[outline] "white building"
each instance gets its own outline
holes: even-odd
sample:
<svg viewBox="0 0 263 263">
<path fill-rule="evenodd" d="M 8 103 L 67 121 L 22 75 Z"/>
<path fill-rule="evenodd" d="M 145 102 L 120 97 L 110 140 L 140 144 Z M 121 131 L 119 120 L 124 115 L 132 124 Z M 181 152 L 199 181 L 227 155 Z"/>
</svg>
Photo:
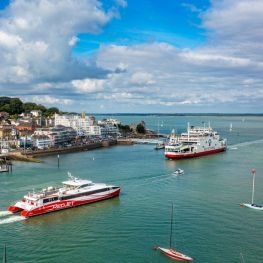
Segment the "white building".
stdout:
<svg viewBox="0 0 263 263">
<path fill-rule="evenodd" d="M 60 125 L 62 125 L 66 127 L 71 127 L 76 131 L 78 135 L 95 136 L 101 136 L 101 130 L 100 126 L 96 125 L 93 117 L 86 117 L 83 113 L 82 116 L 74 115 L 63 115 L 55 114 L 55 126 Z"/>
<path fill-rule="evenodd" d="M 76 138 L 77 133 L 76 132 L 73 128 L 69 127 L 59 126 L 55 126 L 57 127 L 45 128 L 40 128 L 36 129 L 33 136 L 32 137 L 34 146 L 35 146 L 42 149 L 44 148 L 51 147 L 68 144 L 69 143 Z"/>
</svg>

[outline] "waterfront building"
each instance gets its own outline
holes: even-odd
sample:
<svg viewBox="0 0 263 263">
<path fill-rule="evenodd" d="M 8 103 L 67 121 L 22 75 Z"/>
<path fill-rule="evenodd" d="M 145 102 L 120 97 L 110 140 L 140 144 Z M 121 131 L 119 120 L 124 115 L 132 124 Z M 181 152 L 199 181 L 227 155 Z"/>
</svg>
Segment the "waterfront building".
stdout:
<svg viewBox="0 0 263 263">
<path fill-rule="evenodd" d="M 33 146 L 39 149 L 44 149 L 52 147 L 52 143 L 53 143 L 51 139 L 50 140 L 49 136 L 41 135 L 43 136 L 32 136 L 33 142 Z"/>
<path fill-rule="evenodd" d="M 65 115 L 55 114 L 55 125 L 62 125 L 66 127 L 70 127 L 74 129 L 77 133 L 78 136 L 101 136 L 101 127 L 97 125 L 95 119 L 92 117 L 87 117 L 83 112 L 81 116 L 77 115 Z"/>
<path fill-rule="evenodd" d="M 41 147 L 45 144 L 45 147 L 55 147 L 63 145 L 66 145 L 70 143 L 74 140 L 76 139 L 77 133 L 73 128 L 60 125 L 57 126 L 48 128 L 37 128 L 34 133 L 32 137 L 33 143 L 33 145 L 37 147 L 37 148 Z"/>
</svg>

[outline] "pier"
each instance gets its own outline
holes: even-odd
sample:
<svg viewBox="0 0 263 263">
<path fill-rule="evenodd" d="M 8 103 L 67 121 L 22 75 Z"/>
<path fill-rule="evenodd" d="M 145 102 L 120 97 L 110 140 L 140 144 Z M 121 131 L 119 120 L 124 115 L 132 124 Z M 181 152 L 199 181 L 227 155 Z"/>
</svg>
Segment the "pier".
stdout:
<svg viewBox="0 0 263 263">
<path fill-rule="evenodd" d="M 7 158 L 6 157 L 2 157 L 1 159 L 0 157 L 0 173 L 5 172 L 13 171 L 12 170 L 12 165 L 11 161 L 7 160 Z"/>
</svg>

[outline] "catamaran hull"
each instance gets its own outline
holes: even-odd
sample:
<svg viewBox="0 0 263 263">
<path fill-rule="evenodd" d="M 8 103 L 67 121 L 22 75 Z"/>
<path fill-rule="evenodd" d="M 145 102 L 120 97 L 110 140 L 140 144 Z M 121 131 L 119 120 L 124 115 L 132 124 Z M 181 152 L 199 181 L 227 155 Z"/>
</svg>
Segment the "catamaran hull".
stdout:
<svg viewBox="0 0 263 263">
<path fill-rule="evenodd" d="M 226 147 L 222 148 L 214 149 L 210 150 L 197 152 L 185 153 L 179 153 L 169 152 L 165 152 L 165 157 L 169 159 L 178 159 L 191 158 L 204 156 L 214 154 L 225 151 L 226 149 Z"/>
<path fill-rule="evenodd" d="M 120 192 L 120 188 L 118 188 L 114 191 L 103 195 L 95 195 L 89 196 L 88 195 L 86 199 L 70 199 L 62 201 L 53 202 L 53 203 L 34 208 L 34 209 L 29 210 L 23 209 L 14 205 L 9 206 L 8 211 L 13 212 L 13 213 L 18 212 L 22 210 L 21 215 L 22 216 L 26 217 L 30 217 L 39 215 L 43 214 L 57 211 L 74 207 L 87 204 L 112 198 L 119 196 Z"/>
<path fill-rule="evenodd" d="M 184 261 L 191 262 L 193 259 L 190 257 L 179 252 L 172 249 L 168 249 L 160 247 L 157 248 L 160 250 L 166 255 L 172 259 L 179 261 Z"/>
</svg>

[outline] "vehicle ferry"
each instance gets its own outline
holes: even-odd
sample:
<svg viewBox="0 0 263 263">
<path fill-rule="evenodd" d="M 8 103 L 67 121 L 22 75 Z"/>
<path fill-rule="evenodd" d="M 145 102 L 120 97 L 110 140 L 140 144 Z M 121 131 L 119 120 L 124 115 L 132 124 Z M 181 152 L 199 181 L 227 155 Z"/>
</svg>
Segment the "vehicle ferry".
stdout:
<svg viewBox="0 0 263 263">
<path fill-rule="evenodd" d="M 13 205 L 9 205 L 8 211 L 15 213 L 21 212 L 21 216 L 30 217 L 42 214 L 56 211 L 90 203 L 119 196 L 120 192 L 120 186 L 109 185 L 102 183 L 94 183 L 89 180 L 84 180 L 74 177 L 69 174 L 69 180 L 62 182 L 62 185 L 58 187 L 51 186 L 43 189 L 37 192 L 31 192 L 24 196 L 22 200 L 17 202 Z"/>
<path fill-rule="evenodd" d="M 227 150 L 227 140 L 220 138 L 220 135 L 209 126 L 207 127 L 199 127 L 189 126 L 189 122 L 188 125 L 187 132 L 182 133 L 178 137 L 173 130 L 170 136 L 169 143 L 165 147 L 165 151 L 164 155 L 169 159 L 178 159 L 196 157 L 208 155 L 218 153 Z"/>
</svg>

